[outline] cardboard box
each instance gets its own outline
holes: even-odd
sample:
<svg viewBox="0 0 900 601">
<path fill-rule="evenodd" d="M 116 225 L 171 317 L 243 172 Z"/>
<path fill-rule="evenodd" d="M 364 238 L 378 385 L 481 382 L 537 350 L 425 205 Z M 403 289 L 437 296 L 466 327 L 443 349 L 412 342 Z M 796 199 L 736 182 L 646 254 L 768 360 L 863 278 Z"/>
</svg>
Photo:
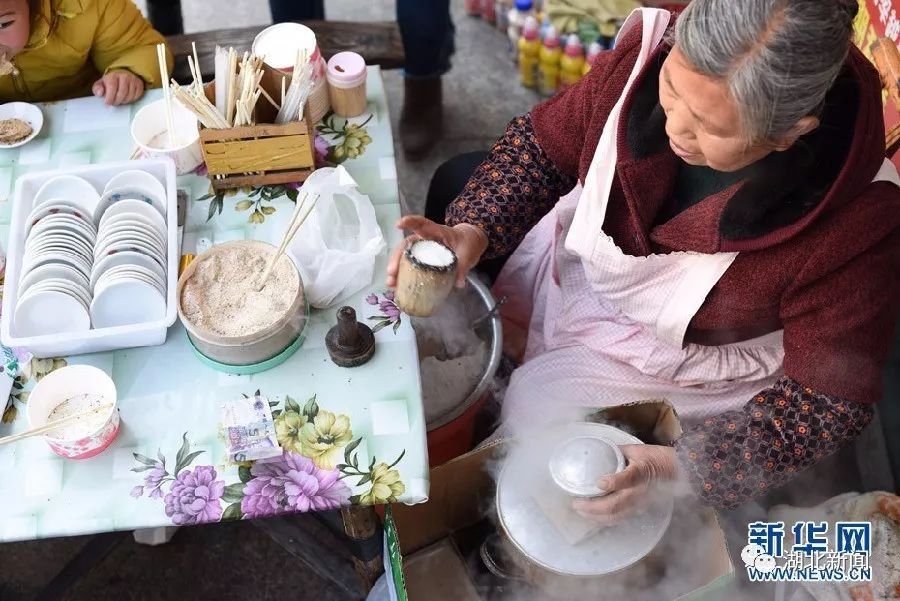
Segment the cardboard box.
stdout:
<svg viewBox="0 0 900 601">
<path fill-rule="evenodd" d="M 399 553 L 409 556 L 442 541 L 491 517 L 494 505 L 495 484 L 491 472 L 498 468 L 508 441 L 498 440 L 431 470 L 431 489 L 428 503 L 412 506 L 394 506 L 387 519 L 392 522 L 385 532 L 396 534 L 393 543 L 395 552 L 394 572 L 399 571 Z M 601 415 L 602 421 L 623 427 L 647 443 L 669 443 L 681 434 L 681 427 L 671 406 L 663 402 L 648 402 L 604 410 Z M 732 570 L 725 545 L 725 540 L 712 511 L 706 508 L 698 509 L 697 504 L 688 499 L 683 503 L 690 506 L 692 512 L 701 516 L 708 532 L 699 545 L 691 549 L 700 559 L 695 574 L 683 576 L 694 585 L 678 594 L 683 594 L 711 582 Z M 402 585 L 402 575 L 394 573 L 394 580 L 399 586 L 396 599 L 432 599 L 417 586 L 414 597 L 412 590 Z M 674 534 L 671 525 L 667 537 Z"/>
</svg>

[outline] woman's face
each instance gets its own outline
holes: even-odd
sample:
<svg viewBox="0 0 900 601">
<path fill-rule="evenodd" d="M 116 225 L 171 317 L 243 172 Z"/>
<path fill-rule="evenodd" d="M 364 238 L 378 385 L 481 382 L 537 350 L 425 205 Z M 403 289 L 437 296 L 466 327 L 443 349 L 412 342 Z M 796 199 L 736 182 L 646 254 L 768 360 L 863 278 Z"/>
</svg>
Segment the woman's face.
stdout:
<svg viewBox="0 0 900 601">
<path fill-rule="evenodd" d="M 660 103 L 666 115 L 666 131 L 673 151 L 688 164 L 709 167 L 718 171 L 729 172 L 736 171 L 761 159 L 773 151 L 784 150 L 792 146 L 807 124 L 797 124 L 796 133 L 776 142 L 748 145 L 746 137 L 742 132 L 738 108 L 725 83 L 696 72 L 676 45 L 669 54 L 660 72 Z M 814 117 L 803 119 L 814 121 L 810 131 L 819 123 Z"/>
<path fill-rule="evenodd" d="M 0 52 L 5 53 L 7 58 L 11 58 L 20 52 L 27 44 L 30 32 L 30 13 L 28 0 L 0 0 Z"/>
</svg>

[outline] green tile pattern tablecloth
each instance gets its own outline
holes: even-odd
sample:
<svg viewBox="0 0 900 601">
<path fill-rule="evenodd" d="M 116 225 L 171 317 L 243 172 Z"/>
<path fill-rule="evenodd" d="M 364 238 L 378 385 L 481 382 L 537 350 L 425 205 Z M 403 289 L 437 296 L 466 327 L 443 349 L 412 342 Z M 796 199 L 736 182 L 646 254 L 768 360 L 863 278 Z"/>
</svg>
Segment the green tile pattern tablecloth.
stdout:
<svg viewBox="0 0 900 601">
<path fill-rule="evenodd" d="M 404 315 L 394 322 L 392 305 L 382 286 L 386 255 L 377 258 L 372 282 L 341 303 L 354 306 L 361 318 L 378 325 L 376 357 L 363 367 L 347 371 L 330 363 L 323 337 L 334 321 L 334 310 L 313 311 L 303 347 L 281 367 L 252 376 L 232 376 L 207 369 L 194 357 L 183 328 L 176 322 L 162 346 L 29 362 L 22 367 L 0 436 L 25 430 L 24 405 L 36 380 L 63 364 L 93 364 L 111 374 L 118 388 L 122 429 L 113 446 L 95 458 L 79 461 L 58 459 L 40 437 L 0 448 L 0 541 L 6 541 L 250 518 L 279 512 L 327 509 L 344 503 L 422 502 L 427 498 L 429 482 L 424 420 L 413 331 Z M 0 151 L 0 241 L 8 240 L 11 190 L 20 174 L 81 164 L 121 161 L 131 156 L 130 121 L 138 109 L 162 96 L 156 89 L 134 106 L 110 109 L 93 97 L 44 105 L 45 125 L 38 138 L 19 149 Z M 389 246 L 400 240 L 394 224 L 400 215 L 396 170 L 386 98 L 379 69 L 370 67 L 368 81 L 369 113 L 350 122 L 328 117 L 319 127 L 319 151 L 345 166 L 372 201 Z M 191 196 L 182 252 L 193 252 L 231 239 L 279 240 L 292 210 L 294 190 L 282 187 L 247 190 L 223 198 L 209 197 L 209 181 L 204 175 L 179 176 L 177 185 Z M 272 463 L 227 466 L 219 426 L 219 407 L 224 400 L 258 392 L 272 402 L 279 436 L 288 453 Z"/>
</svg>

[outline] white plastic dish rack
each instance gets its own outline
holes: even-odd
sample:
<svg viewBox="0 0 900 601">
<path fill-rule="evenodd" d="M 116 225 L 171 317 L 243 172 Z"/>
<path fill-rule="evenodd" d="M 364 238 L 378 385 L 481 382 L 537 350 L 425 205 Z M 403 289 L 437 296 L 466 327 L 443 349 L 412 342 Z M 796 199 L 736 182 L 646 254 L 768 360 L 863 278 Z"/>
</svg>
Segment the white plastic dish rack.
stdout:
<svg viewBox="0 0 900 601">
<path fill-rule="evenodd" d="M 7 253 L 6 274 L 0 323 L 0 338 L 5 346 L 24 348 L 39 358 L 74 355 L 145 346 L 161 345 L 165 342 L 168 329 L 177 319 L 176 290 L 178 264 L 177 229 L 177 202 L 175 165 L 170 159 L 144 159 L 115 163 L 88 165 L 52 171 L 29 173 L 19 177 L 15 185 Z M 76 175 L 88 181 L 101 193 L 109 179 L 124 170 L 144 170 L 162 182 L 166 190 L 167 255 L 167 285 L 166 314 L 163 320 L 117 327 L 93 329 L 84 332 L 28 337 L 17 336 L 14 318 L 19 294 L 19 282 L 24 251 L 26 220 L 32 209 L 34 197 L 41 186 L 50 179 L 63 175 Z"/>
</svg>

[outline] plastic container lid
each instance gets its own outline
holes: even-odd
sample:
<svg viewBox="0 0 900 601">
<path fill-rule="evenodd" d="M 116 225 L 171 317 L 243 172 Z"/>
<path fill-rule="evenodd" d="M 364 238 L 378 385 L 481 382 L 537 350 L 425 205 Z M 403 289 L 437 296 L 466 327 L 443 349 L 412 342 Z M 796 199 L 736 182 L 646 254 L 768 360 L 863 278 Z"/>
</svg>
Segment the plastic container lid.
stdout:
<svg viewBox="0 0 900 601">
<path fill-rule="evenodd" d="M 544 35 L 543 45 L 547 48 L 555 49 L 559 47 L 560 43 L 558 34 L 555 27 L 551 24 L 547 29 Z"/>
<path fill-rule="evenodd" d="M 592 61 L 595 57 L 601 53 L 604 49 L 601 43 L 597 41 L 595 41 L 590 44 L 587 55 L 588 59 Z"/>
<path fill-rule="evenodd" d="M 316 61 L 320 58 L 315 35 L 311 29 L 299 23 L 279 23 L 266 28 L 257 35 L 252 45 L 252 52 L 258 56 L 263 57 L 264 63 L 273 68 L 283 70 L 293 70 L 298 51 L 304 51 L 308 53 L 311 61 Z"/>
<path fill-rule="evenodd" d="M 578 35 L 572 32 L 567 38 L 565 49 L 565 55 L 572 57 L 583 56 L 583 47 L 580 39 Z"/>
<path fill-rule="evenodd" d="M 522 32 L 522 36 L 527 40 L 531 41 L 539 39 L 539 25 L 537 19 L 533 16 L 528 16 L 525 21 Z"/>
<path fill-rule="evenodd" d="M 363 84 L 366 80 L 366 65 L 363 57 L 356 53 L 346 51 L 338 53 L 331 57 L 327 64 L 327 77 L 329 84 L 335 87 L 342 88 L 353 88 Z"/>
</svg>

